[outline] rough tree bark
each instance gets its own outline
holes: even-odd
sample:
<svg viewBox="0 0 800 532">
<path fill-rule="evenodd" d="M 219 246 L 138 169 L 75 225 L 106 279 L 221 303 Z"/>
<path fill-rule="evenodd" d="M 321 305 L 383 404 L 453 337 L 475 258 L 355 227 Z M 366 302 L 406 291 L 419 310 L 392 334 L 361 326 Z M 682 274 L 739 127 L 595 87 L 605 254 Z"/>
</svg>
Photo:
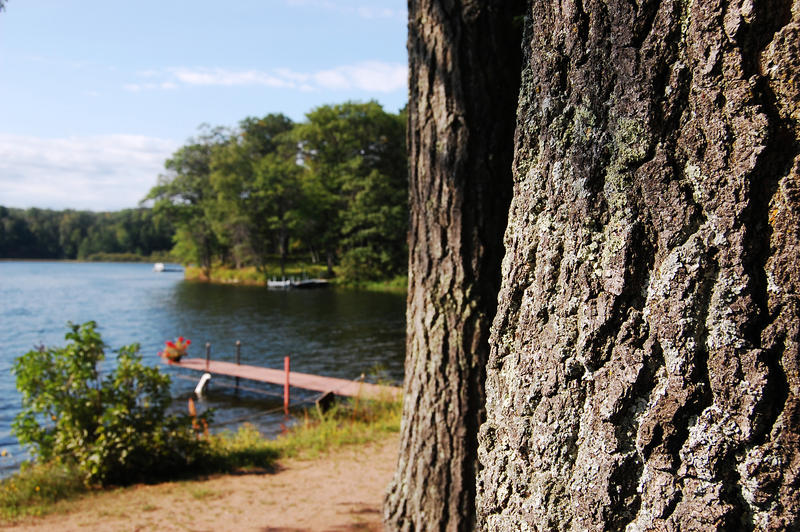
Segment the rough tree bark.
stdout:
<svg viewBox="0 0 800 532">
<path fill-rule="evenodd" d="M 800 127 L 800 2 L 796 0 L 564 0 L 530 1 L 514 163 L 515 184 L 507 231 L 500 302 L 493 327 L 487 381 L 487 421 L 480 432 L 479 524 L 491 530 L 797 530 L 800 510 L 800 266 Z"/>
<path fill-rule="evenodd" d="M 410 172 L 409 290 L 407 312 L 407 345 L 405 392 L 400 455 L 397 471 L 384 507 L 388 530 L 471 530 L 475 522 L 474 510 L 478 428 L 484 417 L 484 385 L 490 325 L 494 315 L 503 252 L 502 241 L 512 189 L 511 170 L 516 103 L 521 61 L 521 23 L 514 29 L 514 15 L 523 13 L 522 2 L 492 1 L 416 0 L 409 1 L 409 40 L 410 84 L 408 137 Z"/>
</svg>

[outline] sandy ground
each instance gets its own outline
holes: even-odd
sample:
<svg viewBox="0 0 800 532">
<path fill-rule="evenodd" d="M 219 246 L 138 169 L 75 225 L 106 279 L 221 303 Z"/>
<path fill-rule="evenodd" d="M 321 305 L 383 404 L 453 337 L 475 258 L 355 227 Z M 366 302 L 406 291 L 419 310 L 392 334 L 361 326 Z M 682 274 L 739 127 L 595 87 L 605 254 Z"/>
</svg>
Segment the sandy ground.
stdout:
<svg viewBox="0 0 800 532">
<path fill-rule="evenodd" d="M 394 435 L 380 442 L 362 446 L 350 446 L 312 460 L 283 460 L 275 472 L 220 476 L 201 481 L 142 485 L 89 496 L 71 505 L 68 513 L 41 517 L 1 528 L 9 530 L 51 530 L 66 531 L 89 530 L 118 531 L 160 530 L 217 531 L 313 531 L 382 530 L 380 509 L 385 490 L 393 474 L 399 442 L 398 436 Z"/>
</svg>

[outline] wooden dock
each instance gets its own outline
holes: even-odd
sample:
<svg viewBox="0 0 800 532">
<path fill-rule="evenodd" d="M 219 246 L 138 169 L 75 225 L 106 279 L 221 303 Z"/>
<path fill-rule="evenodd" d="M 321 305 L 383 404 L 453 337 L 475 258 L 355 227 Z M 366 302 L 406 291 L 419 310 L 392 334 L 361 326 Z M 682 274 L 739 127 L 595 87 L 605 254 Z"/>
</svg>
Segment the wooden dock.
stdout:
<svg viewBox="0 0 800 532">
<path fill-rule="evenodd" d="M 395 399 L 399 398 L 403 389 L 393 386 L 379 385 L 336 378 L 289 371 L 288 386 L 326 393 L 331 392 L 340 396 L 357 397 L 372 399 L 378 399 L 382 398 Z M 164 361 L 172 366 L 218 375 L 241 378 L 256 381 L 279 385 L 285 385 L 287 373 L 283 370 L 197 358 L 183 358 L 178 362 Z"/>
</svg>

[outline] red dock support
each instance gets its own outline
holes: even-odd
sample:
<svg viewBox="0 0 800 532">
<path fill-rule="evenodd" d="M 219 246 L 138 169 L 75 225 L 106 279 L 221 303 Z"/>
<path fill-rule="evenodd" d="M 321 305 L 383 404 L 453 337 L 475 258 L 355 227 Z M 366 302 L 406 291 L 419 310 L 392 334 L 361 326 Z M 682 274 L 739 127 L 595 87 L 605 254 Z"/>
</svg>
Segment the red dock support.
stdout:
<svg viewBox="0 0 800 532">
<path fill-rule="evenodd" d="M 284 390 L 284 411 L 287 416 L 289 412 L 290 392 L 290 357 L 285 355 L 284 360 L 285 379 Z"/>
</svg>

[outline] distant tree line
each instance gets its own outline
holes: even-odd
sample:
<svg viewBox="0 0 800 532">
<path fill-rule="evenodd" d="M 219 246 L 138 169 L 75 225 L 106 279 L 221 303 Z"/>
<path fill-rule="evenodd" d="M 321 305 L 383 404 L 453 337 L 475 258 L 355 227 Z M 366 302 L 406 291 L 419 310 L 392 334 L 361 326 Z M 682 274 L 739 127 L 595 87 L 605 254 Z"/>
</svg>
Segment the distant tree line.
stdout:
<svg viewBox="0 0 800 532">
<path fill-rule="evenodd" d="M 265 273 L 278 262 L 281 268 L 289 256 L 307 258 L 310 262 L 326 264 L 330 276 L 335 270 L 352 280 L 374 280 L 405 274 L 407 266 L 408 189 L 405 138 L 405 110 L 395 114 L 385 112 L 378 103 L 346 103 L 313 108 L 299 124 L 280 114 L 244 118 L 235 128 L 201 126 L 201 133 L 181 147 L 165 163 L 166 170 L 138 208 L 116 212 L 58 211 L 33 208 L 26 210 L 0 207 L 0 258 L 87 259 L 103 254 L 130 254 L 145 256 L 170 251 L 178 260 L 199 265 L 209 274 L 212 265 L 239 268 L 253 266 Z"/>
<path fill-rule="evenodd" d="M 144 208 L 128 209 L 116 212 L 98 212 L 67 210 L 61 211 L 32 208 L 24 210 L 0 206 L 0 258 L 39 259 L 87 259 L 96 254 L 131 254 L 146 256 L 171 249 L 174 230 L 172 223 L 162 217 L 156 217 L 151 209 Z"/>
<path fill-rule="evenodd" d="M 405 111 L 395 114 L 385 112 L 377 102 L 349 103 L 321 106 L 307 113 L 305 122 L 297 123 L 280 114 L 244 118 L 235 128 L 202 126 L 201 133 L 175 152 L 165 163 L 166 171 L 144 201 L 152 201 L 155 213 L 172 221 L 176 229 L 174 253 L 182 262 L 199 264 L 206 272 L 220 264 L 235 268 L 254 266 L 265 272 L 277 255 L 282 269 L 287 256 L 303 254 L 312 262 L 326 263 L 332 276 L 334 265 L 350 279 L 379 279 L 405 273 L 407 265 L 407 160 L 405 144 Z"/>
</svg>

